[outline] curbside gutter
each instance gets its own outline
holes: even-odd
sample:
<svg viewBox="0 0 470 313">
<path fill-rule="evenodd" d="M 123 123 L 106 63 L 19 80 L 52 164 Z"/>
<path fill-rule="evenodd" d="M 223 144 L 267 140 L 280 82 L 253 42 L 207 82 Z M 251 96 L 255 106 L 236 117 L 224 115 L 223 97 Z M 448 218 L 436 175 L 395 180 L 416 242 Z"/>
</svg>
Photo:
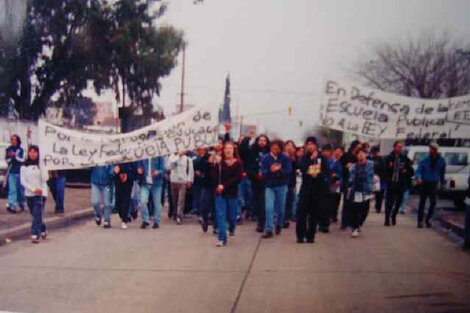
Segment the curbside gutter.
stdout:
<svg viewBox="0 0 470 313">
<path fill-rule="evenodd" d="M 84 209 L 65 214 L 64 216 L 55 216 L 44 219 L 44 221 L 47 226 L 48 230 L 62 228 L 82 219 L 88 218 L 93 216 L 95 211 L 91 208 Z M 6 230 L 0 231 L 0 246 L 4 244 L 8 241 L 24 237 L 30 235 L 31 223 L 26 223 Z"/>
</svg>

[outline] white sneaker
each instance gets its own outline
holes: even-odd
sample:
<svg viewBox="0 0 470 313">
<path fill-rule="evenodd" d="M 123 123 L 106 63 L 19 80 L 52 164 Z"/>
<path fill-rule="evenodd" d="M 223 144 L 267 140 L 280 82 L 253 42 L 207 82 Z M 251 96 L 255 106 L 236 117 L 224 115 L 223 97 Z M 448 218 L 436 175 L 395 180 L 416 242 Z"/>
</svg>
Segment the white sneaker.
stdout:
<svg viewBox="0 0 470 313">
<path fill-rule="evenodd" d="M 359 236 L 359 231 L 358 229 L 354 229 L 352 233 L 351 232 L 351 237 L 354 238 L 355 238 Z"/>
<path fill-rule="evenodd" d="M 128 228 L 126 223 L 122 222 L 121 227 L 123 229 L 127 229 Z"/>
<path fill-rule="evenodd" d="M 216 247 L 221 247 L 225 245 L 224 242 L 219 240 L 218 242 L 217 240 Z"/>
</svg>

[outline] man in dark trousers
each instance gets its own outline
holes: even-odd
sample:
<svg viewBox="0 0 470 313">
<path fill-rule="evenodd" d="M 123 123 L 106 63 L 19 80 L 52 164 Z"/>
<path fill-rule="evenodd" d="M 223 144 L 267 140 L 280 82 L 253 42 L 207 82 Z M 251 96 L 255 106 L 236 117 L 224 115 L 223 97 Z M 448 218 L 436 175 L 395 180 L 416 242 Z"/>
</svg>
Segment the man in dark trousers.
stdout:
<svg viewBox="0 0 470 313">
<path fill-rule="evenodd" d="M 375 200 L 375 209 L 377 213 L 381 213 L 383 201 L 385 193 L 386 187 L 386 169 L 385 162 L 384 158 L 380 155 L 380 146 L 372 146 L 371 151 L 370 160 L 374 162 L 374 174 L 378 176 L 380 180 L 380 186 L 379 190 L 374 190 Z"/>
<path fill-rule="evenodd" d="M 426 227 L 430 228 L 432 226 L 430 222 L 434 212 L 438 187 L 438 185 L 443 186 L 445 182 L 445 172 L 446 164 L 444 159 L 438 152 L 439 147 L 435 142 L 429 145 L 429 155 L 420 162 L 417 169 L 416 177 L 420 190 L 420 199 L 418 213 L 418 229 L 423 227 L 425 204 L 427 198 L 429 197 L 430 201 L 430 206 L 425 220 L 426 222 Z"/>
<path fill-rule="evenodd" d="M 258 138 L 254 139 L 254 132 L 251 132 L 248 137 L 244 138 L 239 148 L 240 152 L 245 156 L 245 160 L 244 169 L 250 180 L 252 185 L 254 208 L 257 218 L 257 226 L 256 231 L 261 233 L 264 232 L 265 222 L 265 180 L 261 172 L 261 163 L 264 156 L 269 153 L 269 138 L 265 135 L 260 135 Z"/>
<path fill-rule="evenodd" d="M 385 226 L 396 225 L 396 217 L 398 213 L 408 181 L 414 174 L 411 161 L 407 156 L 402 153 L 403 145 L 402 141 L 396 141 L 393 147 L 393 151 L 385 159 L 386 170 L 385 175 L 387 186 L 386 196 Z"/>
<path fill-rule="evenodd" d="M 298 243 L 303 243 L 305 239 L 309 243 L 313 243 L 315 239 L 315 235 L 321 211 L 325 205 L 329 192 L 329 182 L 330 172 L 328 160 L 321 156 L 317 149 L 316 139 L 310 136 L 305 143 L 306 153 L 299 162 L 299 168 L 302 174 L 302 183 L 299 196 L 299 205 L 297 214 L 296 233 Z"/>
</svg>

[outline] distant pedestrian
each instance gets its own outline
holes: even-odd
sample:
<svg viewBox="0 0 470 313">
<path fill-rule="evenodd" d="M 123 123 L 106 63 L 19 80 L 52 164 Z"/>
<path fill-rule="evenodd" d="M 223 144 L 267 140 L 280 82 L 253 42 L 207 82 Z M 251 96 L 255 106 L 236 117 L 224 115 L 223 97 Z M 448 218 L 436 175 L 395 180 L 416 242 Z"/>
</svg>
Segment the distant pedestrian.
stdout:
<svg viewBox="0 0 470 313">
<path fill-rule="evenodd" d="M 380 152 L 380 146 L 373 146 L 371 149 L 370 160 L 374 162 L 374 169 L 375 179 L 378 179 L 375 183 L 374 193 L 375 197 L 375 209 L 376 213 L 381 213 L 382 209 L 383 201 L 385 195 L 386 185 L 386 166 L 385 161 Z"/>
<path fill-rule="evenodd" d="M 330 176 L 330 171 L 328 161 L 321 156 L 317 148 L 316 138 L 310 137 L 306 139 L 305 148 L 306 153 L 299 162 L 299 167 L 302 173 L 302 182 L 300 190 L 296 227 L 297 242 L 302 244 L 305 240 L 309 243 L 313 243 L 315 239 L 316 230 L 318 223 L 320 212 L 325 204 L 326 198 L 329 193 L 329 185 L 328 180 Z"/>
<path fill-rule="evenodd" d="M 56 214 L 63 215 L 65 211 L 64 205 L 65 197 L 66 178 L 65 171 L 61 170 L 54 170 L 49 172 L 49 176 L 48 185 L 55 203 L 55 209 L 54 211 Z"/>
<path fill-rule="evenodd" d="M 279 140 L 275 140 L 270 143 L 270 153 L 264 156 L 261 167 L 261 172 L 265 179 L 265 201 L 266 217 L 265 228 L 266 232 L 263 238 L 269 238 L 273 237 L 273 232 L 279 235 L 284 224 L 285 209 L 288 186 L 292 176 L 292 164 L 289 156 L 283 153 L 283 142 Z"/>
<path fill-rule="evenodd" d="M 215 158 L 212 169 L 212 178 L 217 182 L 215 202 L 217 223 L 218 227 L 218 239 L 217 246 L 223 246 L 227 244 L 227 220 L 229 225 L 229 236 L 234 239 L 235 233 L 237 212 L 238 206 L 237 202 L 238 190 L 238 185 L 242 177 L 242 165 L 236 152 L 235 144 L 231 142 L 224 142 L 222 157 L 218 155 L 213 158 Z"/>
<path fill-rule="evenodd" d="M 284 225 L 282 226 L 287 229 L 290 225 L 290 221 L 294 215 L 295 198 L 296 194 L 297 174 L 298 164 L 296 152 L 297 150 L 295 144 L 292 140 L 287 140 L 284 146 L 284 151 L 289 157 L 292 167 L 292 171 L 289 178 L 285 209 Z"/>
<path fill-rule="evenodd" d="M 100 226 L 102 222 L 102 215 L 100 206 L 101 202 L 103 203 L 104 221 L 104 228 L 111 228 L 112 197 L 111 191 L 113 188 L 113 166 L 98 166 L 93 168 L 91 176 L 91 203 L 94 209 L 95 215 L 95 221 L 98 226 Z"/>
<path fill-rule="evenodd" d="M 341 229 L 344 230 L 351 226 L 349 221 L 348 214 L 350 211 L 349 207 L 351 203 L 347 198 L 347 194 L 349 179 L 349 170 L 352 165 L 357 162 L 356 156 L 358 151 L 362 148 L 361 144 L 359 140 L 355 140 L 351 142 L 351 143 L 348 151 L 342 155 L 340 161 L 342 165 L 342 180 L 343 202 L 341 220 Z"/>
<path fill-rule="evenodd" d="M 149 199 L 152 198 L 153 210 L 153 222 L 152 229 L 159 229 L 161 222 L 161 210 L 162 206 L 161 199 L 163 180 L 165 173 L 165 162 L 164 157 L 160 156 L 149 159 L 140 161 L 137 164 L 137 173 L 139 178 L 140 188 L 140 197 L 142 221 L 141 228 L 144 229 L 150 226 Z"/>
<path fill-rule="evenodd" d="M 13 135 L 10 140 L 11 144 L 6 150 L 6 161 L 8 165 L 6 176 L 6 181 L 8 184 L 8 194 L 7 211 L 11 213 L 17 213 L 17 206 L 24 212 L 24 190 L 20 183 L 20 168 L 24 161 L 26 157 L 23 149 L 21 145 L 21 138 L 17 135 Z"/>
<path fill-rule="evenodd" d="M 244 138 L 239 148 L 241 153 L 246 156 L 245 158 L 244 169 L 248 176 L 251 182 L 253 197 L 253 203 L 255 214 L 256 212 L 257 224 L 256 231 L 262 233 L 264 232 L 265 222 L 265 179 L 261 172 L 261 163 L 264 156 L 269 153 L 269 138 L 265 135 L 261 135 L 256 138 L 254 132 L 251 132 L 248 137 Z"/>
<path fill-rule="evenodd" d="M 370 200 L 372 197 L 373 184 L 374 168 L 374 162 L 367 160 L 367 153 L 365 149 L 359 149 L 356 154 L 357 162 L 351 165 L 350 170 L 349 181 L 347 195 L 347 199 L 350 203 L 348 216 L 352 230 L 351 236 L 354 238 L 359 236 L 361 230 L 361 226 L 364 224 L 367 217 L 370 205 Z"/>
<path fill-rule="evenodd" d="M 46 239 L 47 235 L 46 225 L 43 220 L 43 215 L 48 188 L 47 187 L 47 171 L 40 170 L 39 159 L 39 148 L 33 144 L 28 150 L 28 156 L 26 161 L 20 171 L 21 175 L 21 185 L 24 186 L 27 203 L 32 216 L 31 237 L 33 243 L 39 243 L 39 238 Z"/>
<path fill-rule="evenodd" d="M 418 212 L 418 228 L 422 228 L 424 219 L 428 228 L 432 227 L 431 220 L 435 209 L 438 186 L 443 186 L 445 182 L 445 173 L 446 163 L 443 157 L 438 152 L 439 147 L 435 142 L 429 145 L 429 155 L 420 161 L 415 176 L 419 186 L 420 192 L 420 198 Z M 431 201 L 428 212 L 425 218 L 425 203 L 427 198 Z"/>
<path fill-rule="evenodd" d="M 402 141 L 396 141 L 393 146 L 393 150 L 385 159 L 386 172 L 385 173 L 387 186 L 385 207 L 386 206 L 384 226 L 396 225 L 396 219 L 403 197 L 403 195 L 407 187 L 408 182 L 414 174 L 414 170 L 410 159 L 402 153 L 403 145 Z"/>
<path fill-rule="evenodd" d="M 118 164 L 113 166 L 114 184 L 116 193 L 115 197 L 116 207 L 118 211 L 119 215 L 121 219 L 121 229 L 127 229 L 127 225 L 130 221 L 129 215 L 129 211 L 131 204 L 131 195 L 134 182 L 135 181 L 136 171 L 135 167 L 133 163 L 124 163 Z"/>
<path fill-rule="evenodd" d="M 185 152 L 180 152 L 170 156 L 168 160 L 168 169 L 171 171 L 170 174 L 171 189 L 176 217 L 177 224 L 181 224 L 183 219 L 184 211 L 185 207 L 186 193 L 187 189 L 191 187 L 194 178 L 193 163 L 190 157 L 186 156 Z"/>
<path fill-rule="evenodd" d="M 465 217 L 464 236 L 464 240 L 463 249 L 468 250 L 470 250 L 470 176 L 469 176 L 467 181 L 468 187 L 466 192 L 465 205 Z"/>
<path fill-rule="evenodd" d="M 336 148 L 333 153 L 330 164 L 330 189 L 331 203 L 332 201 L 331 208 L 331 214 L 330 218 L 332 223 L 338 223 L 338 215 L 339 207 L 341 200 L 341 195 L 342 173 L 342 168 L 340 160 L 342 155 L 342 148 Z"/>
</svg>

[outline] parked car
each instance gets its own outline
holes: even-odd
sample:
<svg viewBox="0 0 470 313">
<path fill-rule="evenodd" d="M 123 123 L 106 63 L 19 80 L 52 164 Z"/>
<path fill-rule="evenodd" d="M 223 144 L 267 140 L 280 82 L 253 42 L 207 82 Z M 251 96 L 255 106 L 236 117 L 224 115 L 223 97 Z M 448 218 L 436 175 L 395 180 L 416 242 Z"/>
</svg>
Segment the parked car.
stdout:
<svg viewBox="0 0 470 313">
<path fill-rule="evenodd" d="M 446 162 L 445 184 L 439 194 L 440 197 L 446 199 L 452 199 L 457 208 L 462 209 L 466 206 L 464 205 L 465 193 L 468 187 L 467 182 L 470 171 L 469 158 L 470 160 L 470 148 L 466 147 L 440 147 L 439 152 L 444 158 Z M 413 162 L 415 170 L 422 159 L 428 155 L 429 151 L 429 146 L 407 146 L 408 156 Z"/>
</svg>

